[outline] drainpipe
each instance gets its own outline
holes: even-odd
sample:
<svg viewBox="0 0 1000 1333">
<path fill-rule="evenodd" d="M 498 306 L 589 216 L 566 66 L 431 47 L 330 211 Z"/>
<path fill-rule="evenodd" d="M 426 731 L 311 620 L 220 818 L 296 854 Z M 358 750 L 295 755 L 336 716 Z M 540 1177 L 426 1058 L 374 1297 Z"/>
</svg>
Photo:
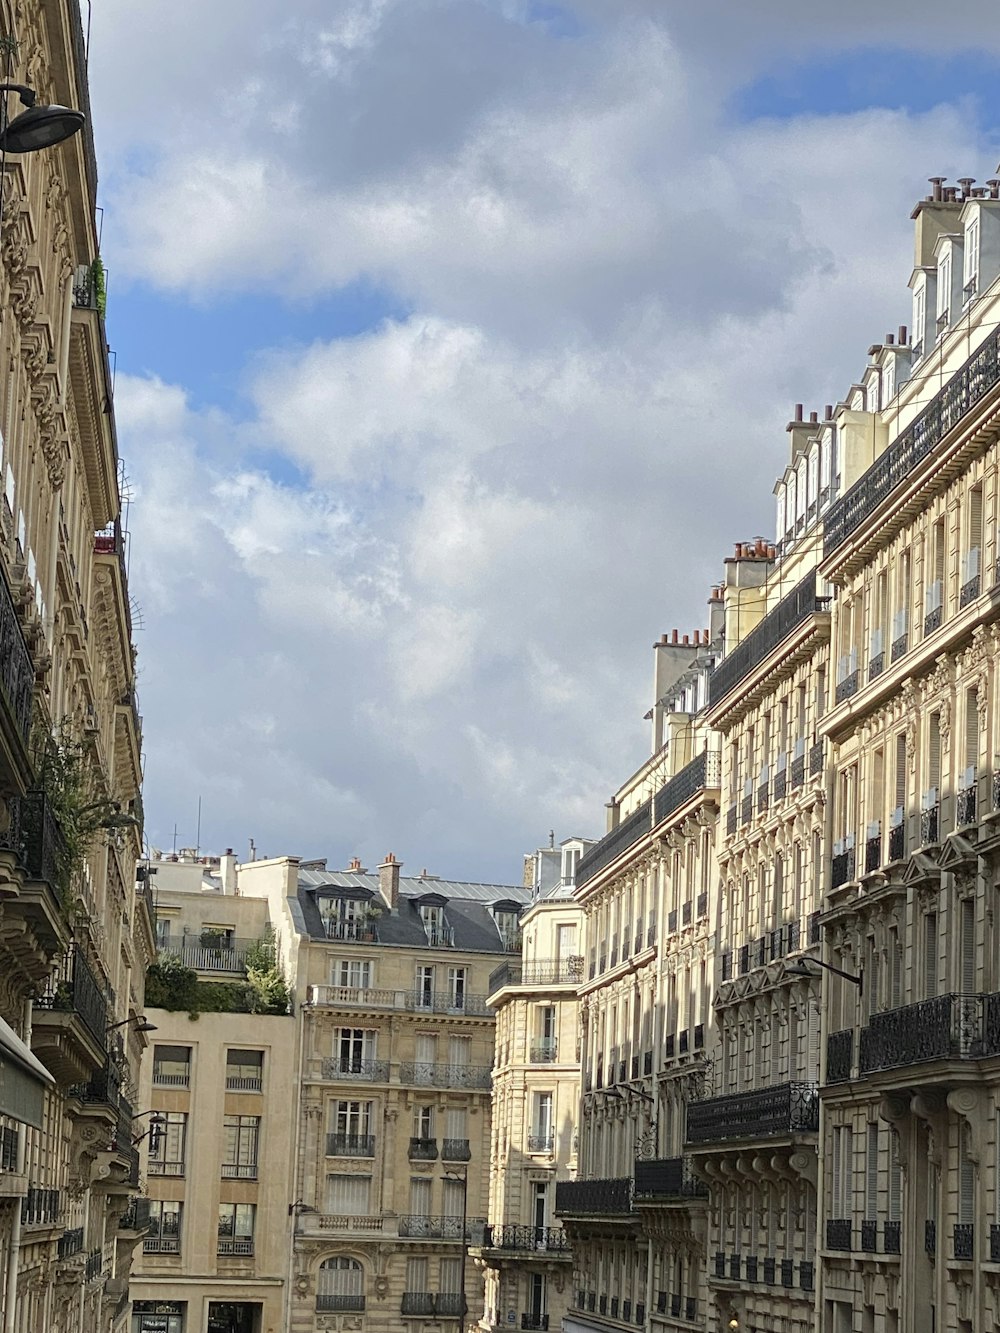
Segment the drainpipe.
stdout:
<svg viewBox="0 0 1000 1333">
<path fill-rule="evenodd" d="M 15 1333 L 15 1313 L 21 1227 L 21 1204 L 16 1201 L 14 1209 L 9 1252 L 4 1287 L 4 1333 Z M 17 1163 L 17 1172 L 21 1177 L 26 1173 L 26 1149 L 27 1125 L 21 1124 L 18 1136 Z M 31 1036 L 31 1001 L 26 999 L 24 1010 L 24 1041 L 30 1048 Z"/>
</svg>

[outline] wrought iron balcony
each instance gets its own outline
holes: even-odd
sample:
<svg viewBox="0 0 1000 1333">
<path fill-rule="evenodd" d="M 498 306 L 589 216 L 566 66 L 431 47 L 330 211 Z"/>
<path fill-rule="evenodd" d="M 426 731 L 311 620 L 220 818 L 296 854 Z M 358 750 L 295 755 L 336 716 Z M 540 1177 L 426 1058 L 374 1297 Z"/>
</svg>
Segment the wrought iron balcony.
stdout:
<svg viewBox="0 0 1000 1333">
<path fill-rule="evenodd" d="M 417 1062 L 402 1062 L 400 1066 L 400 1083 L 423 1087 L 449 1087 L 479 1090 L 489 1090 L 492 1085 L 492 1068 L 487 1066 L 432 1064 Z"/>
<path fill-rule="evenodd" d="M 752 821 L 753 815 L 753 798 L 751 794 L 743 798 L 740 805 L 740 820 L 742 824 L 748 824 Z"/>
<path fill-rule="evenodd" d="M 956 802 L 956 825 L 961 828 L 970 826 L 975 824 L 977 819 L 977 789 L 974 784 L 958 792 Z"/>
<path fill-rule="evenodd" d="M 343 920 L 331 918 L 325 921 L 325 930 L 326 938 L 337 941 L 367 943 L 379 941 L 377 926 L 371 920 Z"/>
<path fill-rule="evenodd" d="M 178 1235 L 165 1235 L 161 1236 L 146 1236 L 143 1241 L 143 1252 L 147 1254 L 169 1254 L 176 1255 L 180 1253 L 180 1239 Z"/>
<path fill-rule="evenodd" d="M 488 983 L 488 994 L 492 995 L 504 986 L 512 985 L 535 986 L 564 985 L 577 985 L 583 980 L 584 960 L 582 956 L 571 955 L 560 959 L 548 959 L 525 963 L 518 959 L 508 959 L 491 972 Z"/>
<path fill-rule="evenodd" d="M 793 1284 L 793 1260 L 789 1259 L 782 1259 L 780 1267 L 781 1277 L 781 1285 L 789 1289 Z"/>
<path fill-rule="evenodd" d="M 930 1255 L 936 1254 L 936 1221 L 928 1218 L 925 1222 L 925 1252 Z"/>
<path fill-rule="evenodd" d="M 920 832 L 921 846 L 935 845 L 940 839 L 940 804 L 935 804 L 921 811 L 920 818 Z"/>
<path fill-rule="evenodd" d="M 612 1215 L 627 1216 L 633 1213 L 633 1181 L 631 1177 L 557 1182 L 555 1213 L 560 1216 L 589 1215 Z"/>
<path fill-rule="evenodd" d="M 747 1256 L 745 1263 L 745 1272 L 747 1283 L 756 1283 L 758 1280 L 758 1260 L 756 1256 Z"/>
<path fill-rule="evenodd" d="M 803 785 L 805 774 L 805 756 L 804 753 L 794 757 L 789 769 L 791 786 L 793 790 L 797 789 Z"/>
<path fill-rule="evenodd" d="M 901 823 L 889 829 L 889 861 L 894 862 L 902 860 L 905 854 L 905 826 Z"/>
<path fill-rule="evenodd" d="M 1000 1262 L 1000 1224 L 992 1223 L 990 1227 L 990 1262 Z"/>
<path fill-rule="evenodd" d="M 213 943 L 211 935 L 185 937 L 181 943 L 180 954 L 183 965 L 196 970 L 241 975 L 245 974 L 247 954 L 256 941 L 252 939 L 237 939 Z"/>
<path fill-rule="evenodd" d="M 66 1259 L 81 1252 L 84 1244 L 84 1231 L 82 1227 L 65 1230 L 57 1243 L 57 1254 L 59 1259 Z"/>
<path fill-rule="evenodd" d="M 57 1222 L 61 1208 L 61 1194 L 58 1189 L 42 1188 L 33 1186 L 28 1189 L 21 1206 L 21 1216 L 22 1226 L 51 1226 Z"/>
<path fill-rule="evenodd" d="M 852 1228 L 851 1219 L 829 1218 L 826 1221 L 826 1247 L 830 1250 L 848 1252 L 852 1251 Z"/>
<path fill-rule="evenodd" d="M 828 1034 L 827 1042 L 826 1083 L 831 1084 L 851 1079 L 853 1060 L 854 1033 L 852 1028 Z"/>
<path fill-rule="evenodd" d="M 405 1315 L 425 1315 L 429 1316 L 434 1314 L 434 1294 L 427 1292 L 404 1292 L 401 1301 L 401 1313 Z"/>
<path fill-rule="evenodd" d="M 869 683 L 875 680 L 883 673 L 885 665 L 885 651 L 876 654 L 870 658 L 868 668 L 868 679 Z"/>
<path fill-rule="evenodd" d="M 88 1254 L 84 1269 L 84 1277 L 86 1282 L 90 1282 L 101 1276 L 103 1269 L 103 1252 L 101 1248 L 95 1248 Z"/>
<path fill-rule="evenodd" d="M 399 1235 L 412 1238 L 449 1239 L 462 1240 L 462 1220 L 461 1216 L 417 1214 L 419 1215 L 400 1215 L 399 1220 Z M 471 1243 L 477 1243 L 483 1238 L 485 1230 L 484 1218 L 468 1218 L 466 1225 L 466 1240 Z"/>
<path fill-rule="evenodd" d="M 936 1060 L 978 1058 L 987 1053 L 983 1019 L 984 1004 L 982 996 L 952 993 L 872 1015 L 867 1026 L 861 1029 L 859 1043 L 859 1071 L 860 1075 Z"/>
<path fill-rule="evenodd" d="M 799 1279 L 801 1290 L 810 1291 L 814 1290 L 814 1263 L 811 1261 L 801 1261 L 799 1265 Z"/>
<path fill-rule="evenodd" d="M 855 868 L 855 854 L 854 849 L 850 849 L 833 856 L 831 866 L 831 888 L 836 889 L 850 882 L 854 878 Z"/>
<path fill-rule="evenodd" d="M 31 791 L 19 800 L 19 813 L 24 862 L 29 878 L 46 882 L 54 890 L 61 882 L 60 867 L 64 862 L 67 851 L 61 828 L 50 803 L 42 792 Z"/>
<path fill-rule="evenodd" d="M 865 873 L 869 875 L 880 868 L 882 857 L 882 841 L 881 834 L 879 833 L 865 839 Z"/>
<path fill-rule="evenodd" d="M 322 1063 L 322 1078 L 326 1080 L 360 1080 L 378 1082 L 389 1082 L 389 1061 L 343 1057 L 325 1058 Z"/>
<path fill-rule="evenodd" d="M 252 1256 L 254 1252 L 254 1237 L 218 1236 L 217 1241 L 217 1255 L 222 1256 Z"/>
<path fill-rule="evenodd" d="M 532 1313 L 521 1313 L 521 1330 L 548 1330 L 549 1326 L 549 1318 L 548 1314 Z"/>
<path fill-rule="evenodd" d="M 479 1016 L 492 1016 L 493 1010 L 487 1005 L 487 996 L 447 991 L 429 991 L 420 989 L 407 993 L 405 1004 L 406 1009 L 418 1012 L 430 1012 L 454 1015 L 464 1013 Z"/>
<path fill-rule="evenodd" d="M 953 1227 L 953 1239 L 954 1259 L 959 1260 L 971 1260 L 974 1256 L 974 1225 L 959 1223 Z"/>
<path fill-rule="evenodd" d="M 877 1246 L 877 1220 L 864 1220 L 861 1222 L 860 1235 L 860 1248 L 862 1252 L 869 1253 L 875 1253 Z"/>
<path fill-rule="evenodd" d="M 766 1285 L 774 1285 L 776 1280 L 776 1260 L 772 1257 L 766 1257 L 763 1262 L 763 1280 Z"/>
<path fill-rule="evenodd" d="M 818 776 L 823 774 L 825 753 L 824 748 L 824 742 L 821 740 L 811 746 L 809 754 L 809 768 L 810 776 Z"/>
<path fill-rule="evenodd" d="M 364 1312 L 366 1308 L 366 1297 L 361 1294 L 329 1293 L 318 1293 L 316 1297 L 316 1311 L 321 1312 L 344 1312 L 351 1313 Z"/>
<path fill-rule="evenodd" d="M 438 1316 L 457 1316 L 465 1314 L 468 1308 L 466 1299 L 463 1293 L 437 1293 L 435 1300 L 435 1311 Z"/>
<path fill-rule="evenodd" d="M 220 1179 L 258 1180 L 258 1162 L 221 1162 L 220 1173 Z"/>
<path fill-rule="evenodd" d="M 368 1158 L 374 1157 L 375 1147 L 375 1137 L 371 1135 L 365 1135 L 341 1133 L 328 1133 L 326 1137 L 326 1156 L 342 1156 Z"/>
<path fill-rule="evenodd" d="M 709 685 L 710 705 L 715 708 L 797 628 L 817 612 L 826 609 L 826 600 L 818 601 L 816 595 L 816 576 L 814 571 L 809 574 L 767 614 L 753 630 L 725 657 L 712 674 Z"/>
<path fill-rule="evenodd" d="M 570 1252 L 570 1245 L 566 1232 L 560 1228 L 541 1227 L 517 1225 L 487 1226 L 485 1243 L 488 1248 L 516 1251 L 546 1251 L 564 1253 Z"/>
<path fill-rule="evenodd" d="M 727 836 L 732 836 L 736 831 L 738 820 L 738 814 L 736 805 L 734 804 L 727 809 L 726 822 L 726 832 Z"/>
<path fill-rule="evenodd" d="M 591 849 L 578 864 L 575 881 L 578 888 L 623 854 L 650 831 L 652 800 L 647 800 Z"/>
<path fill-rule="evenodd" d="M 977 574 L 965 582 L 962 586 L 960 592 L 960 608 L 963 608 L 980 596 L 981 584 L 981 577 Z"/>
<path fill-rule="evenodd" d="M 885 1254 L 900 1254 L 900 1221 L 885 1221 L 883 1232 L 883 1249 Z"/>
<path fill-rule="evenodd" d="M 847 675 L 835 686 L 835 703 L 840 703 L 854 696 L 858 692 L 860 678 L 859 671 L 856 669 Z"/>
<path fill-rule="evenodd" d="M 893 664 L 906 653 L 908 649 L 908 634 L 904 633 L 892 641 L 890 652 L 890 659 Z"/>
<path fill-rule="evenodd" d="M 665 783 L 654 796 L 653 825 L 658 825 L 704 789 L 718 787 L 721 774 L 721 758 L 720 754 L 703 751 Z"/>
<path fill-rule="evenodd" d="M 558 1044 L 556 1038 L 547 1038 L 531 1043 L 529 1057 L 531 1063 L 548 1063 L 557 1061 Z"/>
<path fill-rule="evenodd" d="M 408 1156 L 410 1160 L 436 1160 L 438 1156 L 437 1140 L 433 1138 L 411 1137 L 409 1143 Z"/>
<path fill-rule="evenodd" d="M 11 593 L 5 577 L 0 573 L 0 700 L 9 726 L 26 751 L 29 742 L 32 696 L 35 677 L 34 665 L 21 629 Z"/>
<path fill-rule="evenodd" d="M 698 1145 L 741 1139 L 761 1139 L 782 1135 L 813 1132 L 818 1129 L 819 1107 L 818 1089 L 814 1083 L 790 1082 L 784 1084 L 690 1102 L 687 1108 L 687 1142 Z"/>
<path fill-rule="evenodd" d="M 537 1133 L 528 1135 L 528 1151 L 534 1153 L 552 1153 L 554 1142 L 554 1137 L 551 1133 L 539 1134 Z"/>
<path fill-rule="evenodd" d="M 824 556 L 828 556 L 839 548 L 975 405 L 1000 379 L 1000 358 L 998 354 L 998 334 L 993 332 L 931 401 L 928 406 L 827 513 L 824 525 Z"/>
<path fill-rule="evenodd" d="M 62 963 L 50 978 L 45 992 L 34 1000 L 34 1009 L 41 1011 L 76 1013 L 100 1048 L 104 1050 L 108 1021 L 108 1000 L 79 945 L 71 944 Z"/>
<path fill-rule="evenodd" d="M 443 1161 L 471 1161 L 471 1154 L 470 1141 L 465 1138 L 443 1138 L 441 1156 Z"/>
<path fill-rule="evenodd" d="M 646 1160 L 637 1158 L 634 1169 L 634 1197 L 636 1201 L 667 1200 L 686 1200 L 694 1198 L 708 1198 L 708 1186 L 691 1172 L 689 1159 L 682 1157 L 673 1158 Z"/>
<path fill-rule="evenodd" d="M 777 804 L 784 800 L 786 796 L 788 788 L 788 774 L 787 767 L 782 767 L 776 771 L 772 785 L 772 798 L 774 803 Z"/>
</svg>

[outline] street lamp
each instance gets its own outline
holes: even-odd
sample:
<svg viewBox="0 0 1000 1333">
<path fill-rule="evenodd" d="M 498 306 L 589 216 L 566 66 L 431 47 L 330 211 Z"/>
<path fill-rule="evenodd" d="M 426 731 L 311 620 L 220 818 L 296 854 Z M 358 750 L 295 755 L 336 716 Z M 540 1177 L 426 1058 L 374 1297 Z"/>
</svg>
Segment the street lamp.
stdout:
<svg viewBox="0 0 1000 1333">
<path fill-rule="evenodd" d="M 8 122 L 5 107 L 3 115 L 4 126 L 0 132 L 0 151 L 18 154 L 28 153 L 53 146 L 73 136 L 84 126 L 86 117 L 81 112 L 61 105 L 36 105 L 36 91 L 24 85 L 9 83 L 0 85 L 0 93 L 17 93 L 20 101 L 27 109 Z"/>
<path fill-rule="evenodd" d="M 816 974 L 810 971 L 808 965 L 812 964 L 828 971 L 857 986 L 859 991 L 859 998 L 863 993 L 863 971 L 856 974 L 845 971 L 824 960 L 814 957 L 810 957 L 785 967 L 786 974 L 811 978 L 815 978 Z"/>
<path fill-rule="evenodd" d="M 463 1333 L 467 1310 L 466 1293 L 466 1269 L 468 1245 L 467 1234 L 467 1210 L 468 1178 L 466 1169 L 445 1170 L 443 1174 L 445 1178 L 460 1181 L 462 1185 L 461 1255 L 460 1268 L 460 1294 L 458 1318 L 458 1333 Z"/>
<path fill-rule="evenodd" d="M 145 1015 L 132 1015 L 124 1020 L 107 1026 L 106 1033 L 108 1033 L 129 1024 L 135 1024 L 134 1031 L 139 1032 L 149 1032 L 157 1030 L 157 1026 L 149 1021 Z"/>
</svg>

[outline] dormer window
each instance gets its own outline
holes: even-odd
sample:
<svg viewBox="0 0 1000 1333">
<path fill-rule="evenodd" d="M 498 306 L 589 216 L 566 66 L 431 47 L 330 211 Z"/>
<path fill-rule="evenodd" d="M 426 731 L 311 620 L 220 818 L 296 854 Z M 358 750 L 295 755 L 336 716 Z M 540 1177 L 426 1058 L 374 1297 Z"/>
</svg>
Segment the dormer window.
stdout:
<svg viewBox="0 0 1000 1333">
<path fill-rule="evenodd" d="M 327 938 L 348 941 L 376 941 L 378 937 L 375 920 L 380 913 L 372 905 L 372 894 L 366 891 L 343 897 L 321 896 L 316 900 Z"/>
<path fill-rule="evenodd" d="M 776 538 L 779 543 L 784 539 L 786 531 L 785 516 L 785 488 L 783 484 L 779 484 L 776 494 Z"/>
<path fill-rule="evenodd" d="M 428 944 L 434 947 L 454 947 L 454 930 L 447 922 L 445 914 L 445 899 L 437 894 L 429 894 L 416 901 L 418 911 Z"/>
<path fill-rule="evenodd" d="M 885 361 L 882 373 L 882 408 L 887 407 L 895 393 L 895 374 L 896 360 L 894 355 L 889 355 Z"/>
<path fill-rule="evenodd" d="M 521 905 L 509 899 L 492 905 L 492 914 L 505 951 L 512 952 L 519 952 L 521 947 L 521 935 L 519 921 Z M 566 883 L 567 866 L 571 868 L 571 873 L 575 875 L 575 868 L 581 854 L 579 848 L 562 848 L 562 861 L 563 883 Z"/>
<path fill-rule="evenodd" d="M 950 250 L 945 250 L 940 257 L 938 268 L 938 283 L 937 322 L 939 327 L 945 327 L 950 323 L 951 315 L 952 258 Z"/>
<path fill-rule="evenodd" d="M 913 328 L 914 332 L 913 351 L 915 359 L 920 357 L 923 353 L 926 316 L 926 288 L 922 279 L 915 288 L 913 294 Z"/>
<path fill-rule="evenodd" d="M 980 233 L 979 218 L 976 214 L 969 221 L 965 229 L 964 248 L 964 275 L 963 290 L 966 301 L 970 299 L 976 294 L 978 286 L 979 262 L 979 243 Z"/>
</svg>

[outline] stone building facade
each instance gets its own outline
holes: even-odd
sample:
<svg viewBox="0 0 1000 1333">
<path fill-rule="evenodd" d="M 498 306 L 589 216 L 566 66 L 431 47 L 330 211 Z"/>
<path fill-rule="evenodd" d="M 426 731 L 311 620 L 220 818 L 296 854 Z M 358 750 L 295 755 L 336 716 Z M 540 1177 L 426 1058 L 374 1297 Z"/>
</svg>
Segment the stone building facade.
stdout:
<svg viewBox="0 0 1000 1333">
<path fill-rule="evenodd" d="M 6 1048 L 0 1143 L 0 1299 L 5 1331 L 121 1329 L 127 1325 L 129 1269 L 138 1233 L 134 1200 L 140 1191 L 139 1150 L 134 1141 L 144 973 L 154 948 L 150 898 L 132 873 L 141 844 L 141 724 L 137 705 L 112 387 L 99 289 L 95 154 L 89 126 L 60 145 L 21 156 L 5 154 L 0 191 L 0 879 L 0 1043 Z M 0 4 L 6 78 L 32 86 L 39 101 L 89 109 L 80 10 L 71 0 Z"/>
<path fill-rule="evenodd" d="M 577 993 L 584 970 L 583 913 L 573 897 L 576 867 L 592 843 L 574 838 L 525 858 L 525 881 L 533 896 L 521 919 L 521 956 L 507 959 L 492 971 L 488 984 L 489 1001 L 496 1014 L 488 1223 L 483 1245 L 472 1252 L 483 1270 L 485 1286 L 484 1328 L 493 1331 L 513 1327 L 531 1330 L 559 1329 L 571 1298 L 572 1260 L 568 1236 L 554 1216 L 556 1182 L 572 1178 L 577 1167 L 580 1054 L 579 1005 Z"/>
</svg>

